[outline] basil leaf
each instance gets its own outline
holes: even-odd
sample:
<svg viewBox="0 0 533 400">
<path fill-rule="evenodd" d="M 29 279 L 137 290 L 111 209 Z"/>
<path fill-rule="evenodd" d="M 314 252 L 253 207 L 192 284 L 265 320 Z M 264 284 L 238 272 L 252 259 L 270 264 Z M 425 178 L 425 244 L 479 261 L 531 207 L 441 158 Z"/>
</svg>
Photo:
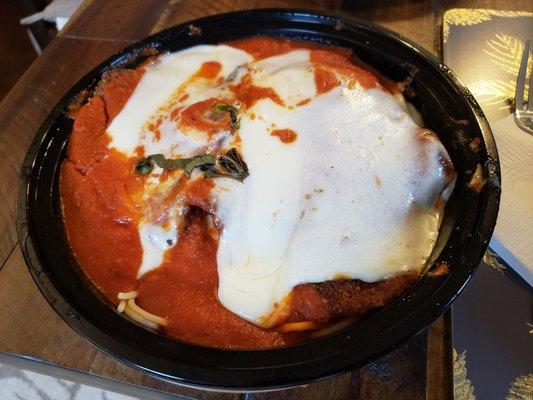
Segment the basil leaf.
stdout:
<svg viewBox="0 0 533 400">
<path fill-rule="evenodd" d="M 190 158 L 186 166 L 185 167 L 185 172 L 188 176 L 189 175 L 191 174 L 193 169 L 197 167 L 198 167 L 211 164 L 213 165 L 215 164 L 215 160 L 214 156 L 210 155 L 200 155 L 202 156 L 197 156 Z"/>
<path fill-rule="evenodd" d="M 195 168 L 199 168 L 206 178 L 226 177 L 238 180 L 242 182 L 249 174 L 248 167 L 236 149 L 232 148 L 224 154 L 219 156 L 217 160 L 212 154 L 202 155 L 198 155 L 190 158 L 176 159 L 167 159 L 161 154 L 154 154 L 139 160 L 135 166 L 135 172 L 141 175 L 148 175 L 153 169 L 154 163 L 160 168 L 169 170 L 182 169 L 189 177 Z"/>
<path fill-rule="evenodd" d="M 239 129 L 240 127 L 240 118 L 238 112 L 238 110 L 234 107 L 228 104 L 224 103 L 220 103 L 212 107 L 212 111 L 215 112 L 228 112 L 230 115 L 230 127 L 234 129 Z"/>
<path fill-rule="evenodd" d="M 149 174 L 152 170 L 153 166 L 151 162 L 148 158 L 143 158 L 139 160 L 138 160 L 135 166 L 135 171 L 136 173 L 141 175 L 145 175 Z"/>
<path fill-rule="evenodd" d="M 200 155 L 189 158 L 177 159 L 166 159 L 163 154 L 153 154 L 138 161 L 135 166 L 135 172 L 142 175 L 145 175 L 149 173 L 153 170 L 153 162 L 160 168 L 169 170 L 180 169 L 184 169 L 186 174 L 190 175 L 194 168 L 207 164 L 215 164 L 215 158 L 211 155 Z"/>
<path fill-rule="evenodd" d="M 232 148 L 227 152 L 223 155 L 219 157 L 219 162 L 226 170 L 231 177 L 242 182 L 249 174 L 247 165 L 242 158 L 236 149 Z"/>
</svg>

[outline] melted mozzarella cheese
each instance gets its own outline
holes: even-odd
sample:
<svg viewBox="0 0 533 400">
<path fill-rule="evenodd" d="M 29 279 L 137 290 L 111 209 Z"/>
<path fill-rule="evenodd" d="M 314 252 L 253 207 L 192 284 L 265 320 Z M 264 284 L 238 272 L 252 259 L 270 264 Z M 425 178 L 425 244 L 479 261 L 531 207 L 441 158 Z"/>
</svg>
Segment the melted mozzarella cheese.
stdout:
<svg viewBox="0 0 533 400">
<path fill-rule="evenodd" d="M 309 59 L 309 50 L 295 50 L 279 56 L 270 57 L 253 63 L 252 71 L 253 79 L 259 86 L 275 88 L 276 92 L 286 105 L 290 106 L 311 98 L 316 95 L 316 87 L 314 79 L 314 68 Z"/>
<path fill-rule="evenodd" d="M 418 136 L 420 132 L 410 117 L 392 96 L 380 89 L 350 89 L 339 87 L 315 99 L 306 106 L 291 110 L 266 102 L 257 105 L 253 111 L 262 117 L 260 123 L 246 119 L 241 122 L 242 153 L 250 168 L 250 177 L 241 184 L 233 182 L 218 182 L 218 214 L 224 227 L 220 239 L 217 257 L 219 272 L 219 299 L 229 309 L 252 322 L 260 323 L 296 284 L 330 280 L 340 276 L 374 282 L 406 270 L 421 270 L 430 254 L 436 239 L 441 219 L 440 211 L 434 204 L 447 183 L 438 157 L 444 150 L 440 142 L 432 141 L 424 145 Z M 271 122 L 280 127 L 291 129 L 298 133 L 298 139 L 288 146 L 270 134 L 268 128 Z"/>
<path fill-rule="evenodd" d="M 228 85 L 205 82 L 184 85 L 203 62 L 216 60 L 222 64 L 222 77 L 228 77 L 237 67 L 237 80 L 242 77 L 244 68 L 251 74 L 254 85 L 272 88 L 284 102 L 284 107 L 268 99 L 260 100 L 242 116 L 240 130 L 240 151 L 251 172 L 243 183 L 223 178 L 216 179 L 212 197 L 218 219 L 222 227 L 217 255 L 219 282 L 218 298 L 227 309 L 252 322 L 261 325 L 274 308 L 300 283 L 327 281 L 340 276 L 374 282 L 408 270 L 421 271 L 431 253 L 440 226 L 442 210 L 437 200 L 449 183 L 439 159 L 447 153 L 438 139 L 424 137 L 403 103 L 381 88 L 365 89 L 358 85 L 343 84 L 317 97 L 313 69 L 308 50 L 298 50 L 254 62 L 247 53 L 225 46 L 199 46 L 185 51 L 161 57 L 159 63 L 149 67 L 130 100 L 109 127 L 113 147 L 132 156 L 138 145 L 144 146 L 146 154 L 161 153 L 168 157 L 189 156 L 231 146 L 233 138 L 226 131 L 213 138 L 197 136 L 179 130 L 168 117 L 170 100 L 177 91 L 187 90 L 189 104 L 211 97 L 225 98 L 228 94 Z M 146 218 L 139 227 L 144 254 L 140 275 L 160 265 L 168 245 L 177 241 L 179 222 L 163 228 L 154 218 Z M 158 113 L 162 117 L 161 138 L 156 140 L 146 132 L 146 124 Z M 290 144 L 271 134 L 274 129 L 290 129 L 297 133 L 297 139 Z M 147 198 L 160 190 L 159 181 L 150 179 Z M 305 99 L 313 99 L 304 106 L 294 106 Z M 172 185 L 167 182 L 162 191 Z"/>
</svg>

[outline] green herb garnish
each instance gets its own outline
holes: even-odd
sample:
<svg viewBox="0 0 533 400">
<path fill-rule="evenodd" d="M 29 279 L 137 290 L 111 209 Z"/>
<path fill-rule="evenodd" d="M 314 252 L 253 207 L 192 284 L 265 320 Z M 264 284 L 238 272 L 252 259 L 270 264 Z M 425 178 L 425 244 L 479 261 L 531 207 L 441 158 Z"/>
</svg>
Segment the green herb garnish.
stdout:
<svg viewBox="0 0 533 400">
<path fill-rule="evenodd" d="M 212 107 L 211 111 L 216 113 L 227 112 L 229 113 L 230 117 L 230 127 L 233 129 L 239 129 L 240 127 L 240 118 L 238 112 L 238 111 L 235 107 L 225 103 L 220 103 Z"/>
<path fill-rule="evenodd" d="M 166 159 L 163 154 L 153 154 L 139 160 L 135 166 L 135 172 L 142 175 L 145 175 L 151 172 L 153 168 L 153 163 L 155 163 L 158 167 L 169 170 L 179 169 L 183 169 L 187 175 L 191 174 L 194 168 L 209 164 L 215 164 L 215 157 L 212 155 L 200 155 L 189 158 L 175 159 Z"/>
<path fill-rule="evenodd" d="M 189 176 L 194 168 L 203 166 L 208 165 L 214 165 L 215 163 L 215 157 L 212 155 L 201 155 L 203 156 L 198 156 L 191 158 L 185 167 L 185 173 Z"/>
<path fill-rule="evenodd" d="M 238 180 L 242 182 L 249 174 L 247 165 L 242 158 L 236 149 L 232 148 L 225 154 L 219 157 L 219 162 L 226 170 L 231 177 Z"/>
<path fill-rule="evenodd" d="M 149 159 L 145 158 L 143 158 L 138 161 L 135 166 L 135 171 L 137 174 L 144 175 L 148 174 L 152 171 L 153 167 L 152 163 Z"/>
<path fill-rule="evenodd" d="M 205 178 L 211 178 L 222 177 L 231 178 L 242 182 L 249 174 L 248 167 L 236 149 L 232 148 L 222 155 L 217 158 L 212 155 L 200 155 L 189 158 L 177 159 L 167 159 L 161 154 L 154 154 L 139 160 L 135 166 L 135 172 L 141 175 L 148 175 L 153 169 L 154 163 L 161 168 L 169 170 L 178 169 L 182 169 L 189 176 L 196 167 L 201 170 Z"/>
<path fill-rule="evenodd" d="M 234 179 L 242 182 L 249 174 L 248 167 L 239 154 L 236 149 L 232 148 L 223 155 L 219 156 L 217 164 L 205 165 L 199 168 L 203 171 L 205 178 L 213 178 L 222 177 Z"/>
</svg>

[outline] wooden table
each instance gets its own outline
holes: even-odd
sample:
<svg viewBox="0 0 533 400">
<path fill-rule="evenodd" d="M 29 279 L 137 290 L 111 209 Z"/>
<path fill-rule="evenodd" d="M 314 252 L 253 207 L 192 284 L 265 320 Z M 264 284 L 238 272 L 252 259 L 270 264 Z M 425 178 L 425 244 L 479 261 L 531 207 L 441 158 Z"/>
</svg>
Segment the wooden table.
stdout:
<svg viewBox="0 0 533 400">
<path fill-rule="evenodd" d="M 126 366 L 89 344 L 58 317 L 39 292 L 26 269 L 16 238 L 15 209 L 19 169 L 27 148 L 37 129 L 62 95 L 83 75 L 110 55 L 131 43 L 170 26 L 207 15 L 248 8 L 281 7 L 302 8 L 365 18 L 401 33 L 438 55 L 440 51 L 442 15 L 447 9 L 461 7 L 533 11 L 531 0 L 507 2 L 503 0 L 424 0 L 341 1 L 315 0 L 253 0 L 149 0 L 86 0 L 67 25 L 23 76 L 0 106 L 0 158 L 2 165 L 0 172 L 0 314 L 0 361 L 143 397 L 154 398 L 170 398 L 170 393 L 198 399 L 228 398 L 267 399 L 318 399 L 335 398 L 368 399 L 451 399 L 451 358 L 449 314 L 440 319 L 428 329 L 397 350 L 359 370 L 301 388 L 263 394 L 225 394 L 205 392 L 173 385 Z"/>
</svg>

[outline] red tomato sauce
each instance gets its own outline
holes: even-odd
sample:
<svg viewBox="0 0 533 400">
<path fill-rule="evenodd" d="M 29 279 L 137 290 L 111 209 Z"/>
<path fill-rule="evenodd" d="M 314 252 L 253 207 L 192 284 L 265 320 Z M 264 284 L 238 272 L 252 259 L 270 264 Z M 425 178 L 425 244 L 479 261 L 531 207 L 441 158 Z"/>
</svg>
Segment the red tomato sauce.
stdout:
<svg viewBox="0 0 533 400">
<path fill-rule="evenodd" d="M 191 105 L 184 109 L 181 113 L 181 124 L 191 128 L 210 133 L 215 133 L 216 131 L 230 126 L 230 117 L 228 113 L 221 113 L 218 120 L 211 117 L 211 110 L 216 106 L 224 101 L 214 98 L 209 98 L 209 99 L 198 102 Z"/>
<path fill-rule="evenodd" d="M 315 66 L 315 82 L 317 85 L 317 92 L 322 93 L 330 90 L 339 84 L 333 81 L 334 77 L 325 75 L 326 72 L 337 72 L 349 78 L 352 83 L 358 83 L 365 88 L 372 88 L 377 86 L 379 82 L 376 76 L 369 71 L 357 66 L 346 57 L 342 55 L 326 50 L 313 50 L 310 54 L 311 61 Z M 317 78 L 318 73 L 323 76 Z"/>
<path fill-rule="evenodd" d="M 213 180 L 203 179 L 198 179 L 193 181 L 188 185 L 187 190 L 187 202 L 192 205 L 196 206 L 207 211 L 210 207 L 210 194 L 211 190 L 214 186 Z"/>
<path fill-rule="evenodd" d="M 132 170 L 134 163 L 115 152 L 111 152 L 84 175 L 79 172 L 72 161 L 65 162 L 62 169 L 61 188 L 64 218 L 70 244 L 78 261 L 87 274 L 109 299 L 115 301 L 118 292 L 132 290 L 136 284 L 136 274 L 142 258 L 142 250 L 137 229 L 139 216 L 138 205 L 135 200 L 142 188 L 142 183 L 139 178 L 133 175 Z"/>
<path fill-rule="evenodd" d="M 137 229 L 138 221 L 140 217 L 138 200 L 143 187 L 143 181 L 133 171 L 135 160 L 126 158 L 117 152 L 108 149 L 109 138 L 105 132 L 110 119 L 117 115 L 131 95 L 142 75 L 143 70 L 134 70 L 118 75 L 105 85 L 101 93 L 94 96 L 77 113 L 69 143 L 67 158 L 62 167 L 60 191 L 65 224 L 70 244 L 78 261 L 83 267 L 86 273 L 108 298 L 116 299 L 117 292 L 132 289 L 136 284 L 136 273 L 142 257 L 142 250 Z M 111 245 L 113 251 L 108 251 Z"/>
<path fill-rule="evenodd" d="M 290 129 L 279 129 L 281 130 L 276 130 L 272 131 L 271 135 L 273 136 L 277 136 L 283 143 L 290 143 L 294 142 L 297 138 L 297 133 Z"/>
<path fill-rule="evenodd" d="M 317 67 L 315 70 L 315 82 L 317 94 L 321 94 L 325 93 L 329 91 L 335 87 L 340 85 L 340 83 L 333 72 Z"/>
<path fill-rule="evenodd" d="M 297 103 L 297 106 L 303 106 L 309 103 L 310 103 L 311 99 L 310 98 L 306 98 L 308 99 L 305 99 Z"/>
<path fill-rule="evenodd" d="M 130 97 L 144 73 L 144 68 L 139 68 L 135 70 L 120 70 L 119 74 L 111 75 L 112 79 L 103 86 L 102 96 L 106 106 L 106 114 L 109 122 L 122 110 L 122 109 Z"/>
<path fill-rule="evenodd" d="M 207 61 L 209 62 L 204 62 L 197 73 L 196 72 L 196 77 L 208 79 L 213 79 L 218 76 L 222 68 L 222 66 L 219 62 L 215 61 Z"/>
<path fill-rule="evenodd" d="M 274 102 L 280 105 L 284 105 L 283 101 L 273 89 L 268 87 L 261 87 L 253 85 L 251 77 L 249 74 L 246 74 L 237 85 L 230 86 L 230 88 L 234 93 L 238 100 L 242 102 L 248 108 L 253 106 L 258 100 L 269 98 Z"/>
<path fill-rule="evenodd" d="M 322 49 L 349 58 L 352 53 L 349 49 L 340 47 L 328 46 L 317 44 L 310 42 L 297 41 L 263 36 L 254 37 L 232 41 L 226 43 L 231 46 L 245 51 L 254 57 L 254 59 L 258 60 L 287 53 L 294 50 L 301 49 L 315 50 Z"/>
<path fill-rule="evenodd" d="M 160 126 L 162 122 L 163 121 L 159 118 L 158 120 L 153 123 L 149 123 L 148 128 L 149 131 L 154 135 L 154 139 L 157 141 L 159 141 L 161 137 Z"/>
</svg>

